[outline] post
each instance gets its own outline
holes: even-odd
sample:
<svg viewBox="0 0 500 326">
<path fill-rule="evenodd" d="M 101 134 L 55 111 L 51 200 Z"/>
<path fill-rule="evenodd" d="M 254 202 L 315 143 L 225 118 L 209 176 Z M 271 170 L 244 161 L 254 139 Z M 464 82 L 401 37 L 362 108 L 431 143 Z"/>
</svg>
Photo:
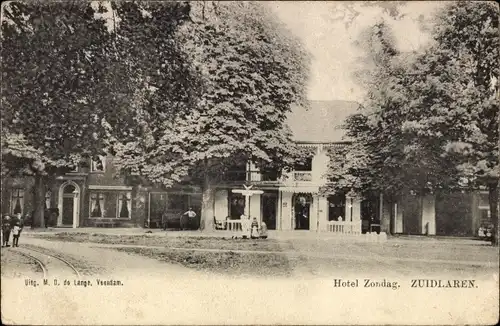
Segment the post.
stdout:
<svg viewBox="0 0 500 326">
<path fill-rule="evenodd" d="M 252 186 L 248 186 L 244 185 L 245 190 L 233 189 L 232 192 L 234 193 L 238 193 L 242 194 L 245 198 L 245 215 L 249 216 L 250 218 L 250 197 L 254 194 L 261 194 L 264 192 L 261 190 L 251 190 Z"/>
<path fill-rule="evenodd" d="M 72 226 L 73 228 L 77 228 L 79 223 L 79 213 L 80 215 L 79 208 L 79 202 L 80 196 L 79 198 L 79 193 L 78 189 L 75 189 L 73 193 L 73 221 Z"/>
</svg>

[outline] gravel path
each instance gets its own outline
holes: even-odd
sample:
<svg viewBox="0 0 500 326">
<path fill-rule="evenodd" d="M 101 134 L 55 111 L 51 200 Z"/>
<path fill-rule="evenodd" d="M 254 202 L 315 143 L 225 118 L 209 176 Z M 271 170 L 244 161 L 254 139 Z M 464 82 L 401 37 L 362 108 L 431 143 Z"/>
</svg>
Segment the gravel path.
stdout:
<svg viewBox="0 0 500 326">
<path fill-rule="evenodd" d="M 166 273 L 170 275 L 179 274 L 185 275 L 194 273 L 196 272 L 178 265 L 162 263 L 155 260 L 114 250 L 110 250 L 92 243 L 76 243 L 49 241 L 27 237 L 23 239 L 24 244 L 28 246 L 42 247 L 51 252 L 59 254 L 66 258 L 72 259 L 93 266 L 94 274 L 103 275 L 122 275 L 124 274 L 150 276 L 164 275 Z"/>
<path fill-rule="evenodd" d="M 474 289 L 412 289 L 410 280 L 417 275 L 422 278 L 424 270 L 440 271 L 444 280 L 470 278 L 470 274 L 463 272 L 469 265 L 457 263 L 457 256 L 452 254 L 448 259 L 445 250 L 454 253 L 450 246 L 439 248 L 440 255 L 431 255 L 437 249 L 422 245 L 421 256 L 412 255 L 414 247 L 396 248 L 346 244 L 335 246 L 323 241 L 285 241 L 280 255 L 288 259 L 295 269 L 293 276 L 274 276 L 268 279 L 242 275 L 233 277 L 226 274 L 205 272 L 159 261 L 153 252 L 159 248 L 146 248 L 153 253 L 153 259 L 116 250 L 125 246 L 51 241 L 25 237 L 22 245 L 41 247 L 69 258 L 103 268 L 99 274 L 86 277 L 95 285 L 88 287 L 71 286 L 65 287 L 25 287 L 23 279 L 2 282 L 2 319 L 11 324 L 122 324 L 281 324 L 285 322 L 296 324 L 371 324 L 374 314 L 382 324 L 404 324 L 411 320 L 418 320 L 420 324 L 489 323 L 491 312 L 498 310 L 498 264 L 495 269 L 480 265 L 479 270 L 488 272 L 480 277 L 478 271 L 468 269 L 477 276 Z M 334 278 L 351 279 L 357 278 L 399 283 L 398 291 L 392 288 L 340 288 L 333 285 Z M 490 249 L 468 249 L 458 247 L 470 262 L 493 262 Z M 191 253 L 216 255 L 221 251 L 199 248 L 180 248 L 172 250 L 163 246 L 161 251 Z M 96 286 L 96 278 L 120 281 L 121 286 Z M 8 254 L 13 259 L 19 259 L 18 265 L 26 267 L 25 262 L 2 249 L 2 281 L 4 281 L 4 259 Z M 432 264 L 418 259 L 426 258 L 426 252 L 434 261 L 452 260 L 454 268 L 440 263 Z M 277 253 L 262 250 L 254 255 L 269 257 Z M 434 311 L 438 306 L 442 314 L 422 314 L 422 311 Z M 395 270 L 394 277 L 385 272 Z M 125 249 L 138 248 L 136 244 Z M 397 254 L 386 257 L 395 250 Z"/>
</svg>

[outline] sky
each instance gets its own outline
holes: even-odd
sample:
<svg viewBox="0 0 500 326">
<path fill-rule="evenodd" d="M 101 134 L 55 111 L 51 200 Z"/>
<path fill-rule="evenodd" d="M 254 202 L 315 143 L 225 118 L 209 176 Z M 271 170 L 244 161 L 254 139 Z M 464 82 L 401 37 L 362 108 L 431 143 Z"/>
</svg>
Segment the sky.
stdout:
<svg viewBox="0 0 500 326">
<path fill-rule="evenodd" d="M 404 51 L 411 51 L 420 49 L 426 45 L 430 39 L 428 33 L 419 28 L 419 21 L 427 22 L 438 8 L 443 5 L 443 2 L 421 1 L 410 2 L 402 4 L 394 4 L 402 15 L 401 19 L 395 19 L 385 11 L 383 2 L 375 2 L 371 5 L 367 5 L 360 2 L 321 1 L 315 2 L 297 1 L 267 2 L 266 3 L 285 24 L 291 32 L 301 39 L 312 57 L 311 74 L 308 93 L 311 100 L 338 100 L 361 101 L 365 92 L 355 81 L 352 75 L 359 62 L 359 58 L 362 52 L 354 43 L 359 37 L 363 30 L 373 25 L 382 18 L 388 22 L 393 28 L 399 50 Z"/>
</svg>

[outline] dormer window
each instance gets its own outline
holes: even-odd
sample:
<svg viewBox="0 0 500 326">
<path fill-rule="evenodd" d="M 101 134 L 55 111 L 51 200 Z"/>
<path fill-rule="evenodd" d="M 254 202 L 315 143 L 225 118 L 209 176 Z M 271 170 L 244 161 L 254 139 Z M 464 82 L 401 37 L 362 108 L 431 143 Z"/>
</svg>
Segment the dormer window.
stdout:
<svg viewBox="0 0 500 326">
<path fill-rule="evenodd" d="M 100 155 L 92 159 L 91 164 L 91 172 L 105 172 L 106 164 L 105 157 Z"/>
</svg>

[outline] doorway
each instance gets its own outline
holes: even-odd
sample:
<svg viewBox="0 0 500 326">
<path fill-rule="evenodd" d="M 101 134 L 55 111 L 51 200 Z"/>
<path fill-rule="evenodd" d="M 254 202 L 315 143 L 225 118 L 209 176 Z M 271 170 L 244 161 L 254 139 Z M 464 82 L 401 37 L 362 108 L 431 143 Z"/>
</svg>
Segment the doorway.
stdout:
<svg viewBox="0 0 500 326">
<path fill-rule="evenodd" d="M 295 194 L 293 199 L 294 205 L 294 218 L 295 230 L 310 230 L 310 221 L 312 200 L 312 196 L 309 194 Z"/>
<path fill-rule="evenodd" d="M 278 192 L 263 192 L 261 199 L 262 220 L 266 223 L 268 229 L 272 230 L 276 230 L 276 218 L 278 198 Z"/>
<path fill-rule="evenodd" d="M 59 190 L 59 208 L 60 214 L 58 218 L 57 226 L 68 227 L 72 227 L 77 228 L 79 221 L 79 213 L 80 193 L 78 185 L 72 181 L 62 184 Z"/>
</svg>

